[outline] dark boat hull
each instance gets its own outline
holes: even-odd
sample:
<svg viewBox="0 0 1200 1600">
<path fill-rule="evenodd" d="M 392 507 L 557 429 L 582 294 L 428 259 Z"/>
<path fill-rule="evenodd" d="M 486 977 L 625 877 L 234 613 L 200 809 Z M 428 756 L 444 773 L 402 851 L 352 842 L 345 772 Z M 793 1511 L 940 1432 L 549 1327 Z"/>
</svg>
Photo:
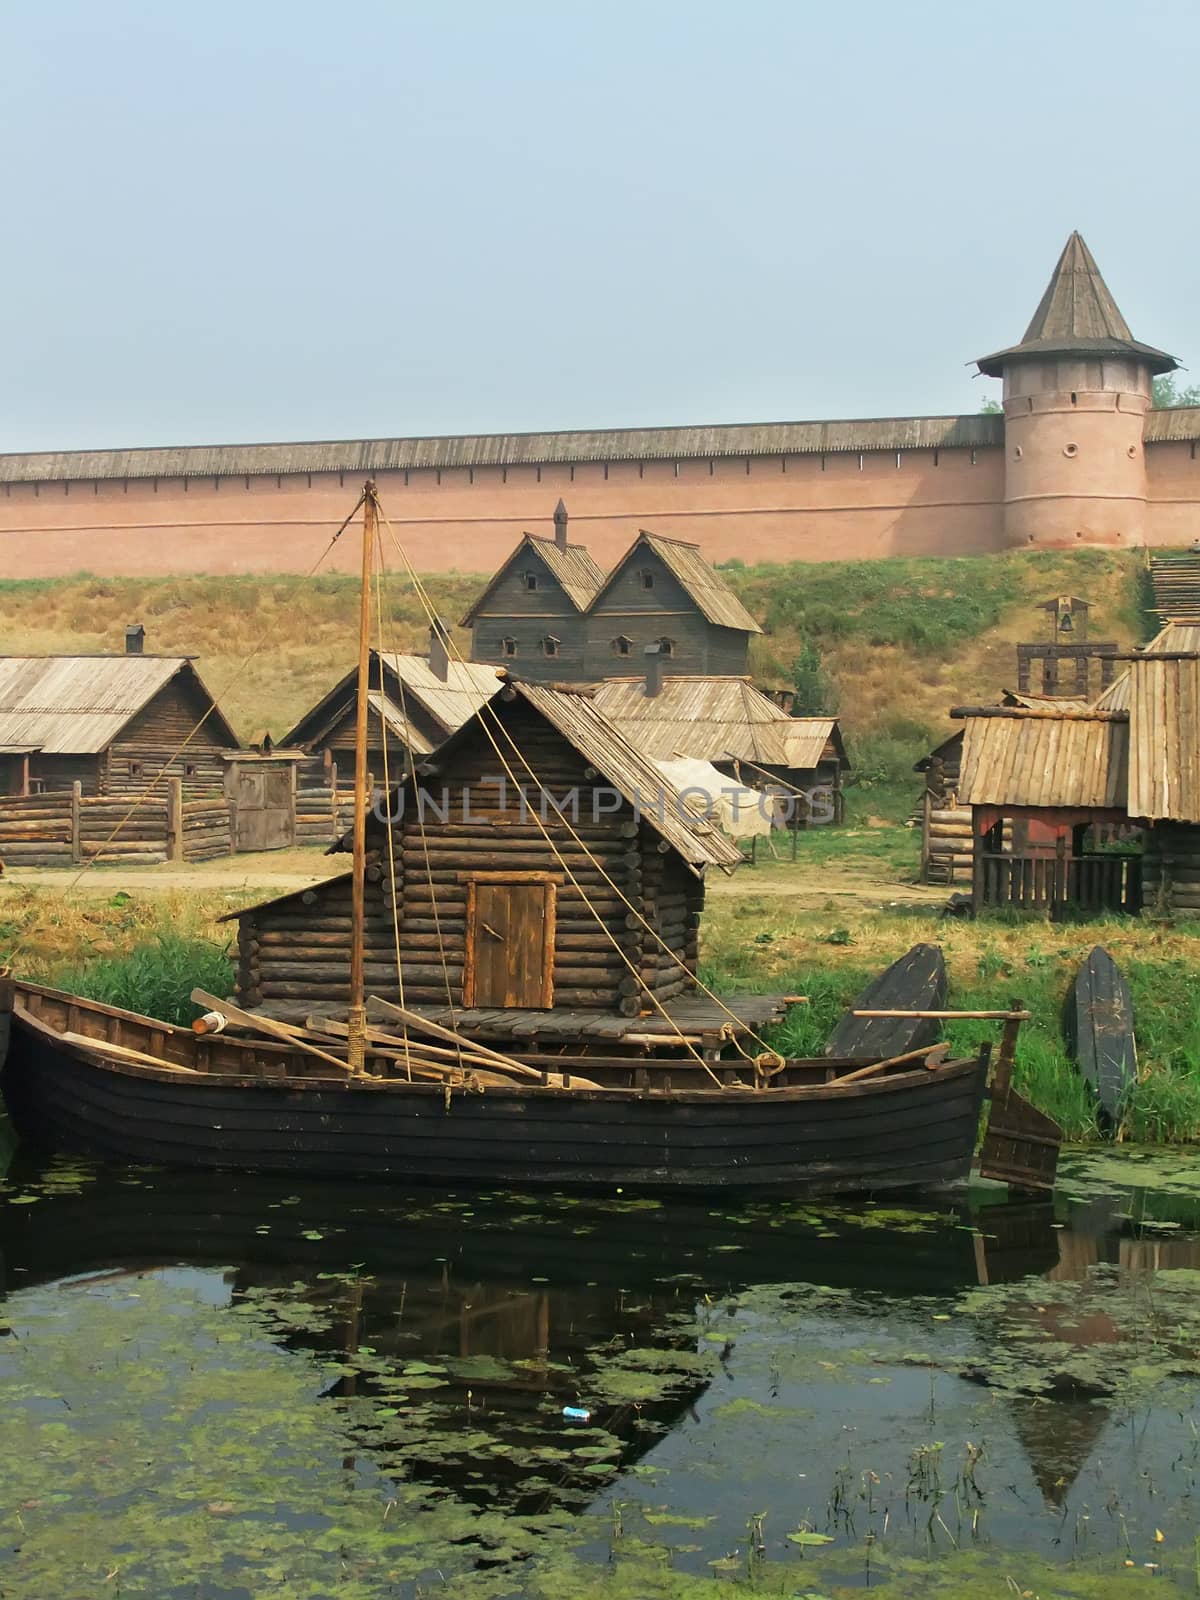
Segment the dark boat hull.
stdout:
<svg viewBox="0 0 1200 1600">
<path fill-rule="evenodd" d="M 1081 967 L 1067 1002 L 1066 1030 L 1069 1044 L 1080 1070 L 1096 1095 L 1099 1118 L 1104 1126 L 1114 1129 L 1120 1122 L 1127 1094 L 1138 1076 L 1132 999 L 1129 986 L 1121 970 L 1103 947 L 1096 946 Z"/>
<path fill-rule="evenodd" d="M 866 1017 L 854 1015 L 856 1010 L 905 1009 L 915 1011 L 937 1011 L 947 1007 L 947 977 L 943 952 L 939 946 L 923 942 L 913 947 L 869 984 L 842 1017 L 826 1045 L 825 1054 L 832 1057 L 869 1056 L 883 1059 L 936 1044 L 942 1026 L 937 1019 L 925 1017 Z"/>
<path fill-rule="evenodd" d="M 258 1079 L 203 1073 L 178 1075 L 101 1060 L 23 1017 L 18 1009 L 2 1081 L 6 1103 L 21 1138 L 43 1148 L 125 1163 L 402 1181 L 591 1190 L 704 1191 L 720 1190 L 833 1193 L 928 1189 L 965 1182 L 972 1161 L 987 1071 L 983 1058 L 848 1084 L 730 1094 L 491 1089 L 482 1094 L 393 1081 Z"/>
</svg>

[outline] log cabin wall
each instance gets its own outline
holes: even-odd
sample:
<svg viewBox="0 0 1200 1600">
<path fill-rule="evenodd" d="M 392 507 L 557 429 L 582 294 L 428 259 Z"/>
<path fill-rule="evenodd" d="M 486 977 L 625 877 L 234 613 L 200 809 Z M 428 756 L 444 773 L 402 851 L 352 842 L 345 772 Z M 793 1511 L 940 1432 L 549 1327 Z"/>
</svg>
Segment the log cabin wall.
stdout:
<svg viewBox="0 0 1200 1600">
<path fill-rule="evenodd" d="M 94 796 L 103 793 L 107 766 L 107 752 L 89 754 L 32 754 L 29 759 L 30 790 L 35 793 L 70 792 L 75 782 L 80 782 L 83 795 Z"/>
<path fill-rule="evenodd" d="M 246 912 L 238 920 L 237 997 L 243 1005 L 258 1005 L 265 1002 L 298 1001 L 334 1005 L 348 1003 L 351 930 L 351 882 L 348 874 Z M 368 871 L 366 886 L 365 980 L 369 992 L 391 999 L 399 998 L 389 897 L 385 897 L 382 875 L 377 865 Z"/>
<path fill-rule="evenodd" d="M 224 795 L 225 766 L 220 753 L 226 749 L 212 717 L 201 726 L 175 761 L 171 761 L 209 706 L 197 686 L 181 673 L 165 686 L 125 726 L 109 748 L 103 792 L 115 794 L 140 794 L 168 763 L 172 774 L 180 776 L 186 798 L 217 797 Z"/>
<path fill-rule="evenodd" d="M 1177 912 L 1192 915 L 1200 913 L 1200 826 L 1181 823 L 1159 822 L 1145 828 L 1142 867 L 1143 904 L 1148 909 L 1166 913 Z"/>
</svg>

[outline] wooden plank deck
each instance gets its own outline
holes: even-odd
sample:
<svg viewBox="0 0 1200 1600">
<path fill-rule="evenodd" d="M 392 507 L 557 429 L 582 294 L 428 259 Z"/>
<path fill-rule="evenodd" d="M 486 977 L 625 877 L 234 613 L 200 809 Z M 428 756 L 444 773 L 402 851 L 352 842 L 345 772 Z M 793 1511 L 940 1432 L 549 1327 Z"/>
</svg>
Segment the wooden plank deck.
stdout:
<svg viewBox="0 0 1200 1600">
<path fill-rule="evenodd" d="M 665 1004 L 666 1018 L 657 1012 L 629 1018 L 612 1013 L 561 1009 L 541 1010 L 421 1006 L 412 1008 L 431 1020 L 456 1028 L 469 1038 L 557 1044 L 591 1041 L 619 1042 L 629 1034 L 670 1043 L 681 1032 L 715 1045 L 726 1024 L 738 1034 L 753 1033 L 780 1020 L 788 1009 L 782 995 L 757 994 L 720 997 L 720 1001 L 703 995 L 685 996 Z M 307 1015 L 316 1013 L 344 1019 L 346 1006 L 310 1005 L 297 1001 L 270 1002 L 253 1009 L 278 1020 L 302 1023 Z"/>
</svg>

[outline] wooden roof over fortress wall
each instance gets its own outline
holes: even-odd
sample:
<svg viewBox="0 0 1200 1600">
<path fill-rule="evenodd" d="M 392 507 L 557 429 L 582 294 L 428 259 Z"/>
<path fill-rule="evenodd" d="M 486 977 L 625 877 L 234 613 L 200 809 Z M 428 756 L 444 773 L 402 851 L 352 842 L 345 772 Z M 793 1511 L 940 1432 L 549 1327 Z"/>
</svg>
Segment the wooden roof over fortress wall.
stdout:
<svg viewBox="0 0 1200 1600">
<path fill-rule="evenodd" d="M 380 471 L 775 456 L 942 449 L 1003 448 L 1005 419 L 999 414 L 970 415 L 497 434 L 312 442 L 211 445 L 0 454 L 0 483 L 67 482 L 89 480 L 224 477 L 333 472 L 371 473 Z M 1149 411 L 1145 424 L 1146 443 L 1200 441 L 1200 406 Z"/>
</svg>

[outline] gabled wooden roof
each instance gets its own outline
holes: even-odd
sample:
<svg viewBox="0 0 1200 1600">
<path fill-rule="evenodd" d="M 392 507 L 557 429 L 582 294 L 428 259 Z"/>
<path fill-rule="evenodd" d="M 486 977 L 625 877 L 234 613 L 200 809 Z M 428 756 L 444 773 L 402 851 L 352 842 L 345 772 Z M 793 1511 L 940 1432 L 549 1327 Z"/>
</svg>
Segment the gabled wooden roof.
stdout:
<svg viewBox="0 0 1200 1600">
<path fill-rule="evenodd" d="M 730 873 L 742 859 L 739 850 L 714 824 L 690 810 L 650 758 L 633 746 L 596 705 L 591 690 L 548 686 L 510 679 L 501 691 L 507 701 L 515 697 L 527 703 L 567 741 L 599 776 L 592 782 L 610 785 L 699 875 L 710 865 Z M 496 697 L 460 727 L 438 750 L 435 760 L 438 767 L 474 735 L 496 737 L 497 718 L 503 718 L 503 705 Z M 503 735 L 497 742 L 520 782 L 532 785 L 540 779 L 535 767 L 531 774 L 519 751 L 514 753 Z M 501 757 L 492 755 L 485 770 L 495 770 Z M 349 833 L 333 849 L 348 848 Z"/>
<path fill-rule="evenodd" d="M 577 693 L 524 682 L 513 685 L 519 694 L 548 720 L 557 730 L 693 868 L 701 870 L 711 864 L 730 872 L 742 859 L 737 846 L 723 836 L 718 827 L 690 810 L 654 763 L 626 737 L 599 709 L 590 693 Z"/>
<path fill-rule="evenodd" d="M 1075 230 L 1070 235 L 1021 343 L 979 359 L 977 364 L 984 375 L 1001 376 L 1005 362 L 1016 357 L 1058 355 L 1133 356 L 1147 362 L 1154 373 L 1166 373 L 1179 364 L 1171 355 L 1135 340 L 1082 236 Z"/>
<path fill-rule="evenodd" d="M 46 754 L 97 754 L 108 747 L 132 718 L 177 677 L 189 679 L 209 708 L 205 726 L 222 742 L 235 749 L 239 739 L 209 693 L 189 657 L 132 654 L 80 656 L 0 656 L 0 751 L 40 751 Z"/>
<path fill-rule="evenodd" d="M 1146 655 L 1130 663 L 1129 696 L 1129 815 L 1151 821 L 1166 820 L 1200 823 L 1200 656 Z"/>
<path fill-rule="evenodd" d="M 643 678 L 611 678 L 596 686 L 596 704 L 640 750 L 656 761 L 685 756 L 711 761 L 744 760 L 764 766 L 809 770 L 817 766 L 831 741 L 843 765 L 849 766 L 836 718 L 792 718 L 744 677 L 675 676 L 664 678 L 660 693 L 650 696 Z"/>
<path fill-rule="evenodd" d="M 645 551 L 650 551 L 659 558 L 710 623 L 752 633 L 761 633 L 762 629 L 720 573 L 711 566 L 697 544 L 665 538 L 641 529 L 637 538 L 613 569 L 593 599 L 592 609 L 596 609 L 603 597 L 625 570 Z"/>
<path fill-rule="evenodd" d="M 1200 624 L 1171 621 L 1165 624 L 1158 634 L 1144 647 L 1144 655 L 1158 655 L 1176 653 L 1200 653 Z M 1097 710 L 1129 711 L 1131 674 L 1128 665 L 1098 697 L 1094 703 Z"/>
<path fill-rule="evenodd" d="M 520 558 L 533 556 L 553 577 L 577 612 L 584 613 L 604 582 L 604 574 L 585 547 L 577 544 L 567 544 L 565 548 L 559 546 L 556 541 L 525 533 L 516 548 L 498 570 L 461 620 L 461 626 L 471 625 L 496 587 L 507 575 Z"/>
<path fill-rule="evenodd" d="M 374 709 L 401 740 L 407 725 L 409 747 L 417 754 L 426 754 L 458 728 L 497 690 L 497 668 L 483 664 L 450 660 L 446 680 L 440 678 L 423 655 L 384 653 L 384 692 L 378 693 L 380 653 L 372 650 L 369 670 L 370 696 Z M 351 669 L 307 712 L 279 743 L 284 746 L 307 747 L 319 741 L 344 714 L 356 685 L 357 667 Z M 415 711 L 424 713 L 432 724 L 433 740 L 408 721 Z"/>
<path fill-rule="evenodd" d="M 1113 713 L 988 708 L 987 715 L 966 716 L 958 792 L 960 805 L 1029 807 L 1059 809 L 1125 809 L 1127 800 L 1129 728 L 1124 717 Z"/>
</svg>

